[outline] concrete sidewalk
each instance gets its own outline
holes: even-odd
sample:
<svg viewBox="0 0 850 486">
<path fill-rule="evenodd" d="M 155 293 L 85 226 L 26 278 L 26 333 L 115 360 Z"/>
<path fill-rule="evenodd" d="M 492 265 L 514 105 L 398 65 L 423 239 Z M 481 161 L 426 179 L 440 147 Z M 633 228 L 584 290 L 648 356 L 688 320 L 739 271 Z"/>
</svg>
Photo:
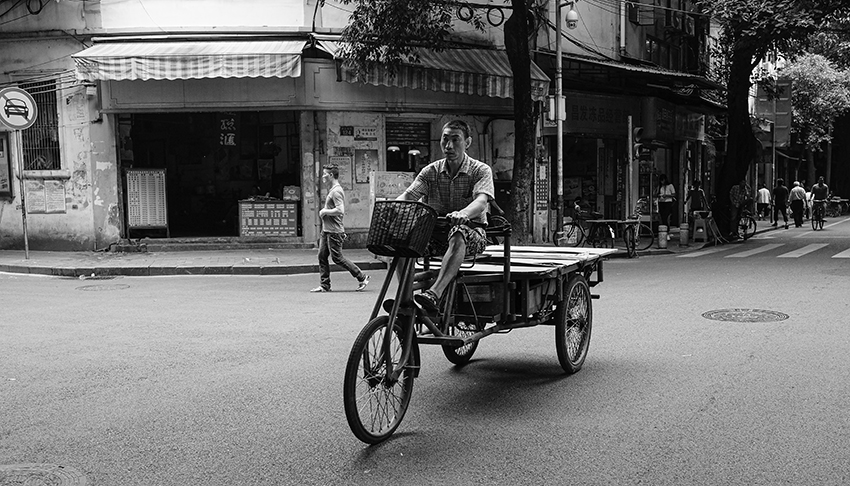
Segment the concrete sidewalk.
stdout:
<svg viewBox="0 0 850 486">
<path fill-rule="evenodd" d="M 317 249 L 229 249 L 221 250 L 161 252 L 141 253 L 109 252 L 64 252 L 30 251 L 28 260 L 23 251 L 15 250 L 0 250 L 0 272 L 75 277 L 106 276 L 214 275 L 285 275 L 311 273 L 318 273 Z M 666 249 L 657 249 L 657 243 L 647 251 L 641 252 L 640 256 L 672 254 L 698 250 L 707 244 L 702 242 L 681 246 L 677 227 L 673 229 Z M 386 264 L 364 249 L 344 249 L 344 255 L 364 270 L 386 269 Z M 626 258 L 626 253 L 622 249 L 612 258 Z M 775 229 L 766 225 L 759 228 L 758 233 Z M 332 264 L 332 271 L 343 271 L 340 267 Z"/>
<path fill-rule="evenodd" d="M 0 251 L 0 272 L 80 277 L 85 276 L 111 276 L 116 275 L 133 276 L 188 275 L 282 275 L 306 273 L 318 273 L 317 249 L 247 249 L 243 250 L 218 250 L 140 253 L 108 252 L 61 252 L 31 251 L 27 260 L 23 251 Z M 364 249 L 345 249 L 344 255 L 364 270 L 383 269 L 387 266 Z M 333 264 L 332 271 L 343 270 Z"/>
</svg>

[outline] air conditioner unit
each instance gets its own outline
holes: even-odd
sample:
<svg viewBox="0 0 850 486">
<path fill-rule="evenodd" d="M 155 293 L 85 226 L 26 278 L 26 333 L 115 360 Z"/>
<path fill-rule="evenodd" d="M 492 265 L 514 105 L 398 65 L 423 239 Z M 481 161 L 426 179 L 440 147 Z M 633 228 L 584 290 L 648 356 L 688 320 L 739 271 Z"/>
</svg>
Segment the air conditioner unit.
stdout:
<svg viewBox="0 0 850 486">
<path fill-rule="evenodd" d="M 695 35 L 695 21 L 694 17 L 690 16 L 685 16 L 685 23 L 684 23 L 686 35 L 693 36 Z"/>
<path fill-rule="evenodd" d="M 629 20 L 630 22 L 639 26 L 650 26 L 655 25 L 654 12 L 652 7 L 643 7 L 638 3 L 629 2 L 627 11 Z"/>
</svg>

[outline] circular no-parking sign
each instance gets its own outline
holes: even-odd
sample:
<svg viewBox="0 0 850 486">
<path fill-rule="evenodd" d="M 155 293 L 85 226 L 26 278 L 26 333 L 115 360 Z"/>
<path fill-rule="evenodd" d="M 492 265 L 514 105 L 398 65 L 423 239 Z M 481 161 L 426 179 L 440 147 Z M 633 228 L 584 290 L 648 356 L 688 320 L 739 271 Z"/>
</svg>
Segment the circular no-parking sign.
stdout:
<svg viewBox="0 0 850 486">
<path fill-rule="evenodd" d="M 15 87 L 10 87 L 0 90 L 0 123 L 13 130 L 23 130 L 32 126 L 36 119 L 37 115 L 37 106 L 32 96 L 23 89 Z"/>
</svg>

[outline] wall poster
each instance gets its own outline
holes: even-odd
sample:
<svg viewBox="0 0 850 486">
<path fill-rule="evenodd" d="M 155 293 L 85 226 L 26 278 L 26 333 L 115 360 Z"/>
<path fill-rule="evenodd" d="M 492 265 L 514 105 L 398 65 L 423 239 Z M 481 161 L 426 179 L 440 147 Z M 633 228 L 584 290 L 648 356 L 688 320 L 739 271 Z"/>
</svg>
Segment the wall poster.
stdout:
<svg viewBox="0 0 850 486">
<path fill-rule="evenodd" d="M 357 183 L 369 183 L 369 175 L 371 171 L 376 171 L 378 168 L 378 153 L 377 149 L 355 149 L 355 175 Z"/>
<path fill-rule="evenodd" d="M 339 172 L 339 176 L 338 180 L 341 186 L 346 190 L 351 189 L 352 183 L 351 172 L 352 158 L 349 156 L 328 156 L 328 165 L 337 165 Z"/>
<path fill-rule="evenodd" d="M 0 199 L 12 199 L 13 195 L 12 193 L 11 160 L 8 132 L 0 132 Z"/>
</svg>

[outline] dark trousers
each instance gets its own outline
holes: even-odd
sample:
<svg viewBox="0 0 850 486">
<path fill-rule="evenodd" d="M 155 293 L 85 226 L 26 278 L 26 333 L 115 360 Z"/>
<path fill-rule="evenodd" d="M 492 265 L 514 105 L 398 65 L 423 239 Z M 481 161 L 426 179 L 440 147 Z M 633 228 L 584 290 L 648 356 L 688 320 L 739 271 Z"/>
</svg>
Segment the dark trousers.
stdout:
<svg viewBox="0 0 850 486">
<path fill-rule="evenodd" d="M 785 225 L 787 225 L 788 221 L 787 209 L 785 203 L 781 204 L 774 205 L 773 214 L 773 221 L 778 224 L 778 217 L 780 212 L 781 212 Z"/>
<path fill-rule="evenodd" d="M 334 233 L 322 232 L 318 256 L 320 272 L 320 278 L 321 286 L 328 291 L 331 287 L 329 257 L 330 256 L 333 262 L 346 270 L 359 281 L 363 280 L 365 276 L 359 267 L 343 256 L 342 251 L 342 246 L 346 237 L 345 233 Z"/>
<path fill-rule="evenodd" d="M 790 203 L 795 223 L 795 226 L 799 227 L 803 225 L 803 218 L 804 204 L 803 200 L 794 200 Z"/>
<path fill-rule="evenodd" d="M 670 220 L 673 212 L 674 202 L 659 202 L 658 205 L 660 221 L 660 225 L 668 226 L 668 232 L 669 230 Z"/>
</svg>

